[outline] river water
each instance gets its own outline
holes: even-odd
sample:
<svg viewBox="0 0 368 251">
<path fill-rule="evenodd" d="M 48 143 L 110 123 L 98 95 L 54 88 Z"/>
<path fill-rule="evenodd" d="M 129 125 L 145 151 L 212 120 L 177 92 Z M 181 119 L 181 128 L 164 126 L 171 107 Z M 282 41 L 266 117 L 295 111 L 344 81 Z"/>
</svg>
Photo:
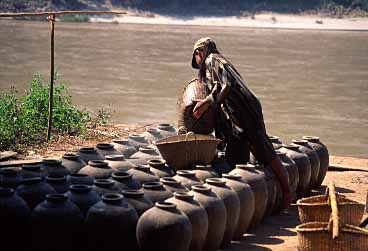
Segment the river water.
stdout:
<svg viewBox="0 0 368 251">
<path fill-rule="evenodd" d="M 62 81 L 64 79 L 75 104 L 86 110 L 111 109 L 113 123 L 124 123 L 145 124 L 163 122 L 177 123 L 177 98 L 183 88 L 197 73 L 190 66 L 192 47 L 195 41 L 202 36 L 210 36 L 215 39 L 221 52 L 233 63 L 251 88 L 259 97 L 263 106 L 267 129 L 270 134 L 279 136 L 285 142 L 303 135 L 317 135 L 327 145 L 332 155 L 368 157 L 368 33 L 363 32 L 262 29 L 252 29 L 248 28 L 174 25 L 129 24 L 95 23 L 56 23 L 55 46 L 55 65 Z M 21 95 L 29 86 L 30 80 L 37 71 L 44 73 L 45 79 L 49 80 L 49 24 L 45 22 L 16 21 L 2 20 L 0 24 L 0 91 L 8 90 L 11 85 L 15 85 Z"/>
</svg>

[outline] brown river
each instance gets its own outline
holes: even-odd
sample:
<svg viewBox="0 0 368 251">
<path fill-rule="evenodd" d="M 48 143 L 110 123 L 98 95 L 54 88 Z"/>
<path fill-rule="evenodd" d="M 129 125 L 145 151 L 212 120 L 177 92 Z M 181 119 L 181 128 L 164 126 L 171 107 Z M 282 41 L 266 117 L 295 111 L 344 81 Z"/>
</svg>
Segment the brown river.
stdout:
<svg viewBox="0 0 368 251">
<path fill-rule="evenodd" d="M 75 104 L 87 110 L 111 109 L 113 123 L 147 124 L 162 122 L 177 122 L 177 98 L 182 89 L 197 73 L 190 67 L 192 48 L 195 41 L 202 36 L 210 36 L 215 39 L 221 52 L 233 63 L 251 88 L 259 97 L 262 103 L 267 127 L 269 134 L 276 135 L 286 142 L 304 135 L 317 135 L 328 146 L 331 155 L 351 156 L 368 158 L 368 32 L 255 29 L 236 27 L 225 27 L 169 25 L 91 23 L 56 23 L 55 44 L 55 66 L 60 75 L 59 79 L 64 80 Z M 45 22 L 16 21 L 0 20 L 0 92 L 7 90 L 13 84 L 22 95 L 29 86 L 32 76 L 37 72 L 42 72 L 47 80 L 49 79 L 49 24 Z"/>
</svg>

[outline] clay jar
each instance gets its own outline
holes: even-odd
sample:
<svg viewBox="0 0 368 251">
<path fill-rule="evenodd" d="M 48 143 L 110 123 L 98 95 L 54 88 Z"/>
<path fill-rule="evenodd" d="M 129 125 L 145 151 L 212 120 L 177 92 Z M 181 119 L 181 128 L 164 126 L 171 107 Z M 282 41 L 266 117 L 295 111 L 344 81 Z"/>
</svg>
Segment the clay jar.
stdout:
<svg viewBox="0 0 368 251">
<path fill-rule="evenodd" d="M 308 143 L 317 153 L 319 157 L 320 161 L 320 168 L 316 185 L 316 188 L 320 187 L 326 175 L 328 169 L 329 163 L 329 153 L 327 147 L 320 141 L 319 137 L 311 136 L 303 136 L 303 139 L 308 141 Z"/>
<path fill-rule="evenodd" d="M 113 180 L 109 179 L 95 179 L 94 182 L 94 186 L 93 184 L 92 188 L 96 193 L 102 197 L 102 195 L 108 194 L 111 193 L 120 193 L 120 190 Z"/>
<path fill-rule="evenodd" d="M 122 153 L 116 149 L 115 149 L 113 144 L 107 143 L 98 143 L 96 146 L 96 148 L 97 152 L 104 156 L 109 155 L 122 155 Z"/>
<path fill-rule="evenodd" d="M 52 186 L 55 189 L 56 193 L 66 193 L 69 189 L 69 184 L 67 180 L 66 176 L 57 174 L 50 174 L 50 175 L 46 177 L 46 182 Z"/>
<path fill-rule="evenodd" d="M 186 192 L 190 190 L 185 187 L 178 181 L 171 177 L 165 177 L 160 179 L 161 182 L 165 188 L 173 193 L 176 192 Z"/>
<path fill-rule="evenodd" d="M 148 160 L 156 159 L 160 159 L 160 155 L 157 153 L 155 149 L 148 147 L 140 147 L 138 152 L 137 152 L 130 157 L 129 161 L 134 164 L 137 165 L 142 164 L 146 164 Z"/>
<path fill-rule="evenodd" d="M 299 198 L 301 198 L 305 196 L 308 190 L 309 184 L 310 184 L 311 172 L 311 167 L 309 159 L 306 154 L 299 152 L 299 147 L 300 146 L 291 144 L 289 145 L 282 145 L 284 146 L 278 150 L 281 150 L 279 151 L 284 153 L 290 158 L 294 161 L 297 166 L 299 175 L 299 181 L 296 192 Z"/>
<path fill-rule="evenodd" d="M 62 158 L 61 160 L 62 162 L 62 166 L 69 170 L 71 174 L 79 173 L 77 172 L 83 167 L 87 165 L 79 156 L 78 154 L 70 153 L 65 153 Z"/>
<path fill-rule="evenodd" d="M 22 179 L 24 179 L 36 177 L 46 177 L 47 175 L 46 171 L 42 168 L 42 164 L 23 164 L 21 168 L 21 173 Z"/>
<path fill-rule="evenodd" d="M 189 249 L 192 237 L 192 227 L 189 219 L 184 213 L 177 209 L 176 205 L 168 202 L 157 202 L 154 207 L 146 211 L 140 218 L 137 225 L 137 230 L 136 234 L 139 246 L 141 251 L 188 251 Z"/>
<path fill-rule="evenodd" d="M 173 193 L 165 188 L 161 182 L 149 182 L 151 183 L 147 183 L 143 184 L 143 190 L 148 199 L 150 199 L 153 203 L 157 202 L 161 202 L 173 196 Z"/>
<path fill-rule="evenodd" d="M 174 197 L 167 199 L 166 202 L 170 202 L 176 205 L 178 209 L 182 211 L 189 219 L 191 223 L 192 227 L 192 238 L 189 250 L 192 251 L 201 251 L 205 243 L 206 237 L 208 230 L 208 217 L 206 211 L 204 207 L 200 205 L 200 203 L 194 200 L 193 195 L 186 192 L 178 192 L 174 193 Z"/>
<path fill-rule="evenodd" d="M 109 163 L 108 164 L 113 170 L 118 171 L 123 170 L 121 171 L 126 171 L 132 168 L 134 165 L 131 163 L 126 159 L 125 159 L 124 155 L 106 155 L 105 158 L 105 162 Z"/>
<path fill-rule="evenodd" d="M 289 184 L 290 190 L 294 198 L 296 198 L 296 191 L 299 181 L 299 174 L 297 166 L 295 162 L 284 153 L 277 151 L 276 150 L 277 155 L 281 161 L 281 162 L 286 169 L 287 169 L 289 178 Z"/>
<path fill-rule="evenodd" d="M 191 189 L 191 186 L 196 185 L 201 185 L 202 183 L 196 176 L 196 174 L 194 170 L 178 170 L 177 173 L 173 178 L 179 182 L 185 187 L 189 189 Z"/>
<path fill-rule="evenodd" d="M 84 215 L 86 215 L 89 208 L 93 206 L 95 204 L 100 201 L 100 197 L 94 190 L 93 191 L 91 186 L 85 185 L 70 185 L 70 190 L 67 194 L 70 200 L 77 205 Z"/>
<path fill-rule="evenodd" d="M 271 167 L 266 167 L 262 164 L 255 164 L 255 168 L 264 174 L 268 192 L 266 209 L 264 217 L 269 216 L 270 216 L 273 211 L 275 205 L 276 197 L 276 189 L 275 175 L 271 169 Z"/>
<path fill-rule="evenodd" d="M 206 236 L 206 240 L 202 251 L 215 251 L 219 249 L 223 238 L 226 226 L 227 218 L 226 208 L 224 202 L 206 185 L 194 185 L 190 194 L 194 195 L 194 200 L 198 201 L 206 210 L 208 218 L 208 231 Z"/>
<path fill-rule="evenodd" d="M 43 180 L 45 179 L 40 177 L 36 177 L 34 178 L 24 179 L 21 184 L 17 187 L 16 191 L 17 195 L 18 195 L 24 199 L 31 210 L 44 200 L 47 194 L 51 194 L 56 193 L 56 192 L 52 186 L 48 184 Z"/>
<path fill-rule="evenodd" d="M 317 187 L 318 178 L 320 166 L 320 162 L 319 157 L 317 153 L 308 143 L 308 141 L 304 140 L 293 140 L 292 142 L 297 145 L 299 145 L 299 150 L 307 155 L 311 164 L 311 178 L 309 186 L 310 189 L 313 189 Z"/>
<path fill-rule="evenodd" d="M 155 141 L 162 139 L 163 137 L 160 133 L 156 128 L 147 128 L 145 132 L 140 135 L 143 136 L 149 144 L 153 143 Z"/>
<path fill-rule="evenodd" d="M 137 181 L 141 184 L 144 184 L 150 182 L 158 182 L 160 178 L 150 171 L 150 167 L 147 165 L 138 165 L 126 172 L 133 175 L 133 179 Z"/>
<path fill-rule="evenodd" d="M 136 152 L 137 152 L 137 150 L 134 146 L 130 145 L 129 141 L 125 139 L 114 139 L 112 144 L 113 144 L 115 148 L 123 154 L 125 158 L 129 158 L 130 156 Z"/>
<path fill-rule="evenodd" d="M 223 174 L 223 178 L 226 182 L 226 185 L 230 187 L 237 195 L 240 202 L 240 211 L 238 224 L 235 231 L 234 236 L 234 240 L 240 240 L 245 232 L 247 232 L 254 214 L 255 206 L 255 199 L 252 191 L 250 186 L 242 181 L 240 175 Z"/>
<path fill-rule="evenodd" d="M 271 136 L 270 134 L 269 139 L 271 142 L 275 150 L 281 148 L 283 144 L 278 136 Z"/>
<path fill-rule="evenodd" d="M 212 169 L 212 165 L 195 165 L 193 168 L 193 169 L 195 172 L 195 176 L 200 180 L 203 182 L 205 182 L 206 179 L 211 178 L 219 178 L 220 176 Z"/>
<path fill-rule="evenodd" d="M 81 174 L 85 174 L 93 177 L 98 179 L 101 178 L 101 179 L 105 178 L 109 178 L 113 172 L 113 168 L 109 167 L 108 163 L 102 160 L 92 160 L 90 161 L 89 161 L 87 166 L 83 167 L 78 173 Z"/>
<path fill-rule="evenodd" d="M 67 196 L 63 194 L 50 194 L 46 196 L 46 200 L 39 204 L 33 211 L 30 219 L 33 238 L 32 237 L 33 247 L 37 250 L 73 250 L 77 247 L 74 246 L 79 232 L 83 219 L 82 213 L 76 205 L 70 201 L 69 201 Z M 59 241 L 62 235 L 63 241 Z"/>
<path fill-rule="evenodd" d="M 236 193 L 228 186 L 226 184 L 225 180 L 218 178 L 210 178 L 205 180 L 207 184 L 218 197 L 222 199 L 225 205 L 227 213 L 227 217 L 226 226 L 224 234 L 222 241 L 222 246 L 231 244 L 231 240 L 233 239 L 235 231 L 238 225 L 239 220 L 240 208 L 240 202 L 238 197 Z"/>
<path fill-rule="evenodd" d="M 212 168 L 219 174 L 227 173 L 231 171 L 232 170 L 229 164 L 227 163 L 226 158 L 226 153 L 224 152 L 220 152 L 217 154 L 217 158 L 215 158 L 212 162 Z"/>
<path fill-rule="evenodd" d="M 149 143 L 142 135 L 136 134 L 132 134 L 128 136 L 128 141 L 130 145 L 134 147 L 138 150 L 141 147 L 145 147 L 149 145 Z"/>
<path fill-rule="evenodd" d="M 121 190 L 134 189 L 140 189 L 141 187 L 141 186 L 140 182 L 139 182 L 134 179 L 133 180 L 133 175 L 129 173 L 123 171 L 119 171 L 112 174 L 112 179 L 116 182 L 116 186 Z"/>
<path fill-rule="evenodd" d="M 0 221 L 3 229 L 2 234 L 1 246 L 3 250 L 22 250 L 27 235 L 27 228 L 26 230 L 30 210 L 25 201 L 20 197 L 14 193 L 14 189 L 8 188 L 0 188 Z M 25 240 L 21 242 L 16 240 L 19 238 Z"/>
<path fill-rule="evenodd" d="M 0 171 L 0 187 L 9 188 L 14 188 L 14 189 L 22 182 L 22 178 L 21 175 L 19 175 L 18 171 L 13 168 L 1 168 Z"/>
<path fill-rule="evenodd" d="M 236 168 L 228 174 L 235 175 L 240 175 L 243 182 L 249 184 L 253 192 L 255 200 L 255 211 L 251 223 L 250 227 L 255 227 L 259 225 L 263 218 L 265 213 L 268 199 L 268 194 L 267 185 L 265 179 L 265 175 L 256 169 L 254 165 L 250 164 L 245 165 L 236 165 Z"/>
<path fill-rule="evenodd" d="M 171 136 L 177 135 L 176 129 L 170 124 L 164 123 L 157 125 L 157 130 L 159 131 L 162 136 L 162 138 L 165 138 Z"/>
<path fill-rule="evenodd" d="M 72 174 L 67 177 L 67 178 L 70 185 L 80 184 L 83 185 L 88 185 L 92 186 L 94 182 L 94 177 L 90 176 L 89 176 L 86 174 Z"/>
<path fill-rule="evenodd" d="M 150 167 L 150 171 L 160 178 L 166 177 L 170 177 L 176 174 L 174 172 L 169 166 L 166 165 L 166 161 L 162 159 L 150 159 L 152 160 L 148 160 L 147 163 Z"/>
<path fill-rule="evenodd" d="M 70 173 L 70 171 L 62 165 L 62 161 L 59 159 L 43 159 L 42 162 L 42 166 L 45 171 L 50 175 L 50 174 L 63 175 L 69 175 Z"/>
<path fill-rule="evenodd" d="M 103 155 L 97 152 L 97 150 L 93 147 L 81 147 L 78 152 L 80 159 L 86 163 L 91 160 L 103 160 L 105 159 Z"/>
<path fill-rule="evenodd" d="M 138 220 L 138 216 L 136 210 L 130 206 L 122 194 L 105 194 L 102 198 L 102 200 L 89 209 L 86 219 L 86 225 L 90 234 L 88 236 L 90 250 L 116 250 L 116 242 L 111 240 L 120 240 L 123 236 L 124 240 L 123 245 L 124 250 L 137 250 L 136 237 L 135 239 L 136 225 Z"/>
<path fill-rule="evenodd" d="M 122 192 L 121 192 L 131 206 L 135 208 L 139 217 L 146 211 L 154 206 L 153 202 L 146 197 L 148 196 L 145 196 L 144 191 L 140 190 L 122 190 Z"/>
</svg>

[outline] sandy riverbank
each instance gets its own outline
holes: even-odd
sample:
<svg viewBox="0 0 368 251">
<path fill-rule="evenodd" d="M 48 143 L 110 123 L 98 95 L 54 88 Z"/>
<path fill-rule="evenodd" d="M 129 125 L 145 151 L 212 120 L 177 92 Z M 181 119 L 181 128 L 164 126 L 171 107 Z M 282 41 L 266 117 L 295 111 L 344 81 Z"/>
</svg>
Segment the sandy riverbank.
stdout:
<svg viewBox="0 0 368 251">
<path fill-rule="evenodd" d="M 208 17 L 182 17 L 166 16 L 155 14 L 138 14 L 134 12 L 128 12 L 127 15 L 116 16 L 107 18 L 103 17 L 91 17 L 90 22 L 110 22 L 119 24 L 126 23 L 153 24 L 191 25 L 216 26 L 229 26 L 236 27 L 259 28 L 292 29 L 305 29 L 328 30 L 368 31 L 368 18 L 360 17 L 333 18 L 329 17 L 323 17 L 316 15 L 298 15 L 288 14 L 268 13 L 256 14 L 252 16 L 242 17 L 244 16 Z"/>
</svg>

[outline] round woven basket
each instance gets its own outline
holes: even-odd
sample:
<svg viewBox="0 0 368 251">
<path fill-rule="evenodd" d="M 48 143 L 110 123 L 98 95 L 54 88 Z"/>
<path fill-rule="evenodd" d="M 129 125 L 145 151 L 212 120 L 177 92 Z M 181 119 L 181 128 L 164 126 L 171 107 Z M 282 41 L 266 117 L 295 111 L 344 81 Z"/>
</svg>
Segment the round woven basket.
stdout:
<svg viewBox="0 0 368 251">
<path fill-rule="evenodd" d="M 331 233 L 331 228 L 327 222 L 324 223 L 320 222 L 308 222 L 300 225 L 296 227 L 298 238 L 298 244 L 299 242 L 298 250 L 301 251 L 368 251 L 368 231 L 364 229 L 354 226 L 350 225 L 346 225 L 341 228 L 338 238 L 333 239 Z"/>
<path fill-rule="evenodd" d="M 313 222 L 328 222 L 330 218 L 331 212 L 331 208 L 328 199 L 328 195 L 321 195 L 307 198 L 299 199 L 297 203 L 299 213 L 299 217 L 302 223 Z M 364 212 L 364 205 L 352 200 L 346 198 L 342 195 L 338 195 L 337 200 L 338 203 L 340 223 L 343 224 L 348 224 L 358 226 L 362 219 Z"/>
<path fill-rule="evenodd" d="M 189 169 L 195 164 L 209 164 L 214 159 L 216 152 L 217 145 L 222 141 L 211 136 L 196 134 L 188 134 L 186 135 L 178 135 L 165 138 L 155 142 L 154 144 L 156 145 L 163 158 L 172 169 L 176 170 Z"/>
</svg>

